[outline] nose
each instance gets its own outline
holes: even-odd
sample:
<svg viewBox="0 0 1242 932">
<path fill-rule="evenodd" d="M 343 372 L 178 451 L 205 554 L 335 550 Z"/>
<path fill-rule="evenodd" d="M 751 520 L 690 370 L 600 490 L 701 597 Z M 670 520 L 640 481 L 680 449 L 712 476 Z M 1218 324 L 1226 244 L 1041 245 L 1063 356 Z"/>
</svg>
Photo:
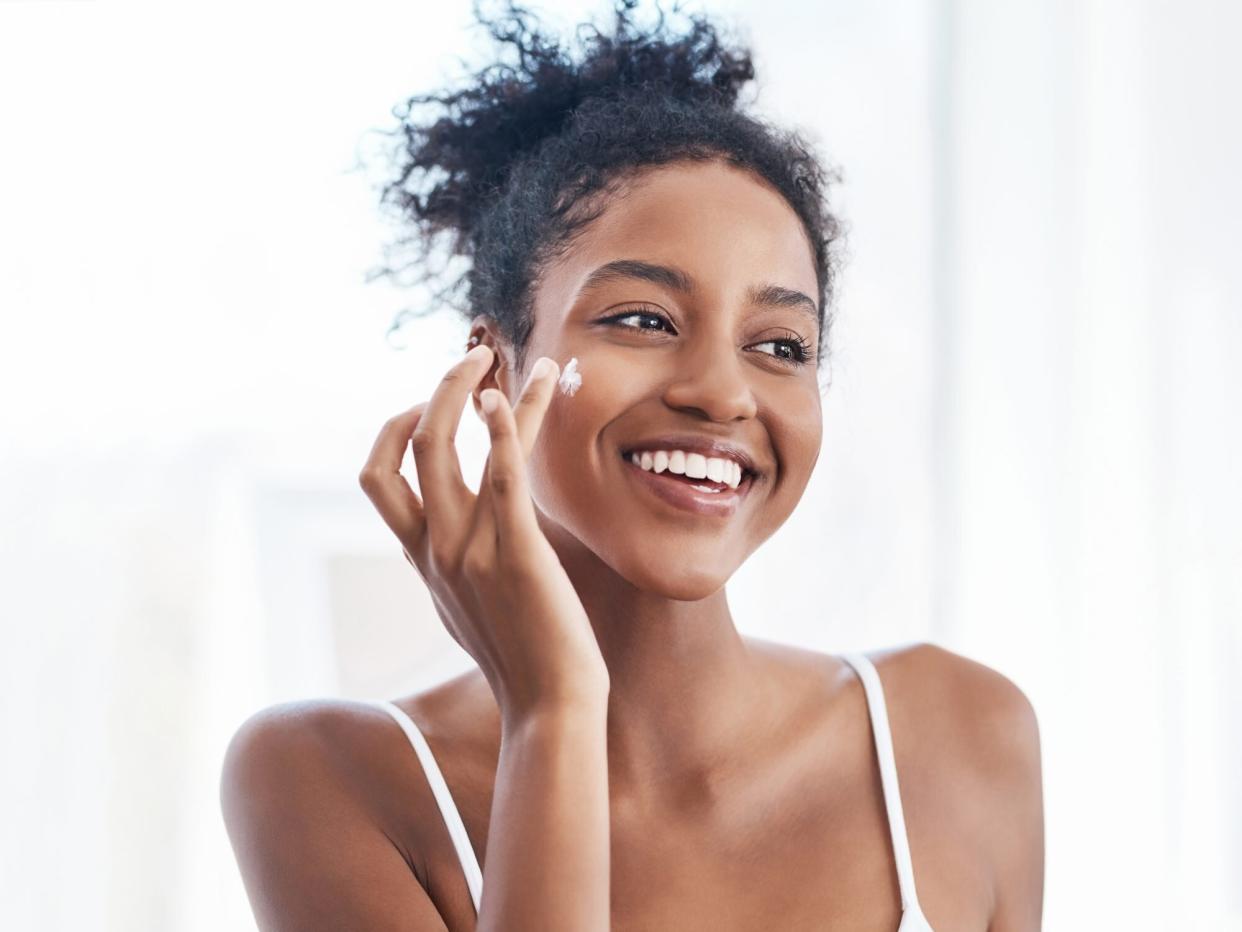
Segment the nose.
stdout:
<svg viewBox="0 0 1242 932">
<path fill-rule="evenodd" d="M 674 409 L 689 411 L 700 417 L 721 422 L 751 418 L 756 415 L 757 405 L 740 352 L 730 341 L 713 341 L 704 339 L 697 345 L 688 344 L 676 356 L 677 374 L 667 385 L 664 392 L 664 402 Z"/>
</svg>

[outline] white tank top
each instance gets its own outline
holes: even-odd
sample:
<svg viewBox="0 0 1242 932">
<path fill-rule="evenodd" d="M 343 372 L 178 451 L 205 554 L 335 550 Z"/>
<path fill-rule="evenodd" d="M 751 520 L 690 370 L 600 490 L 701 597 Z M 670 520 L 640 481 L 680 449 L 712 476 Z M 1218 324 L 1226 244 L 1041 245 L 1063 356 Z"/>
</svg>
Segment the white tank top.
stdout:
<svg viewBox="0 0 1242 932">
<path fill-rule="evenodd" d="M 879 767 L 903 910 L 898 932 L 934 932 L 921 909 L 917 896 L 884 695 L 878 673 L 870 660 L 861 653 L 846 653 L 839 655 L 856 671 L 864 687 Z M 461 864 L 477 916 L 482 894 L 482 872 L 450 791 L 423 735 L 406 713 L 388 700 L 373 700 L 369 704 L 387 712 L 405 732 L 423 768 Z"/>
</svg>

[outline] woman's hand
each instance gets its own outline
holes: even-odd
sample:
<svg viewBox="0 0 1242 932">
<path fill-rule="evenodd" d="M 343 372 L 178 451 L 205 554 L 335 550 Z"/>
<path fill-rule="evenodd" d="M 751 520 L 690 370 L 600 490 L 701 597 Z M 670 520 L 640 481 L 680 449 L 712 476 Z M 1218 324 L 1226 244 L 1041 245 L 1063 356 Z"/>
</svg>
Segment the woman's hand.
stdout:
<svg viewBox="0 0 1242 932">
<path fill-rule="evenodd" d="M 484 389 L 479 398 L 492 443 L 477 497 L 464 485 L 454 440 L 465 401 L 492 364 L 492 349 L 480 344 L 450 369 L 430 399 L 390 419 L 384 426 L 359 477 L 360 484 L 428 586 L 441 619 L 455 640 L 475 659 L 492 688 L 506 722 L 517 721 L 536 711 L 582 701 L 602 702 L 608 693 L 608 674 L 584 608 L 556 554 L 538 524 L 528 485 L 526 463 L 554 392 L 558 371 L 557 363 L 545 357 L 537 361 L 515 407 L 496 389 Z M 399 472 L 407 441 L 413 449 L 421 500 Z"/>
</svg>

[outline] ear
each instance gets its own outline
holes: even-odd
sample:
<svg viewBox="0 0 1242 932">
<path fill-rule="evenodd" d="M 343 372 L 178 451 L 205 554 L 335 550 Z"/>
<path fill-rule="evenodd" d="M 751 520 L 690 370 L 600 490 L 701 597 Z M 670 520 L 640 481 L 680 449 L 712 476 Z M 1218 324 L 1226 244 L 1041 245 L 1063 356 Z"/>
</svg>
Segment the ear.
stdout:
<svg viewBox="0 0 1242 932">
<path fill-rule="evenodd" d="M 517 391 L 514 364 L 514 357 L 511 346 L 502 334 L 494 319 L 485 315 L 479 315 L 472 321 L 466 346 L 467 351 L 475 345 L 486 344 L 493 349 L 493 361 L 491 367 L 472 392 L 471 399 L 476 414 L 482 419 L 480 396 L 484 389 L 495 388 L 505 393 L 506 397 L 513 397 L 510 390 Z"/>
</svg>

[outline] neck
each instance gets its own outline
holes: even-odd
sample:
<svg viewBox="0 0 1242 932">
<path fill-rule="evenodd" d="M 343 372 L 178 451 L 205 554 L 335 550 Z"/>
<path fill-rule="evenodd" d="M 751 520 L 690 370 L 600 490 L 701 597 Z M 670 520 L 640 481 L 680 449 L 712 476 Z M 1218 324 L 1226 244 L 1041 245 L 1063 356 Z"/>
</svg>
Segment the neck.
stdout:
<svg viewBox="0 0 1242 932">
<path fill-rule="evenodd" d="M 723 587 L 701 601 L 680 601 L 636 588 L 561 528 L 545 528 L 586 610 L 610 676 L 608 735 L 610 793 L 615 798 L 684 797 L 710 800 L 714 783 L 732 761 L 731 750 L 739 746 L 739 726 L 756 706 L 756 690 L 762 683 L 758 658 L 735 628 Z"/>
</svg>

